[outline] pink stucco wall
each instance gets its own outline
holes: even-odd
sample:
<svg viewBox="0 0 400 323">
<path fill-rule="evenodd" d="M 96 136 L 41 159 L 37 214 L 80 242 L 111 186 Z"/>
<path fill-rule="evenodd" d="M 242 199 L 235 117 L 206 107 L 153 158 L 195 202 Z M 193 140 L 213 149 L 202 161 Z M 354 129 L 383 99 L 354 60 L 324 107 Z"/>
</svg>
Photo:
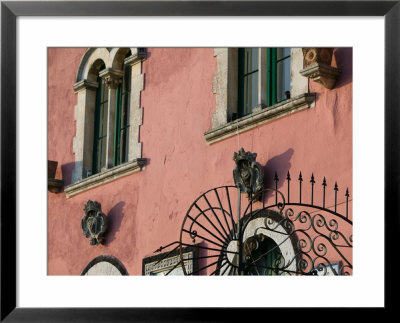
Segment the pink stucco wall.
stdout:
<svg viewBox="0 0 400 323">
<path fill-rule="evenodd" d="M 153 254 L 158 247 L 179 238 L 179 230 L 186 211 L 195 198 L 203 192 L 216 186 L 233 184 L 232 171 L 235 165 L 232 159 L 233 153 L 241 147 L 258 154 L 257 160 L 264 168 L 267 183 L 272 187 L 275 170 L 282 180 L 289 169 L 295 180 L 301 170 L 307 184 L 313 172 L 318 187 L 325 175 L 328 183 L 327 191 L 333 192 L 334 181 L 339 185 L 338 203 L 344 202 L 346 186 L 352 195 L 352 49 L 340 48 L 335 51 L 337 65 L 344 71 L 334 90 L 328 90 L 313 82 L 309 82 L 309 91 L 318 93 L 315 107 L 273 121 L 241 134 L 210 145 L 204 140 L 204 132 L 211 128 L 211 119 L 216 107 L 215 95 L 212 91 L 213 76 L 216 72 L 216 59 L 211 48 L 148 48 L 149 56 L 142 64 L 145 77 L 145 88 L 142 92 L 143 124 L 140 128 L 140 140 L 142 144 L 142 157 L 148 160 L 144 170 L 92 189 L 67 199 L 64 193 L 48 193 L 48 275 L 79 275 L 87 264 L 95 257 L 105 254 L 112 255 L 120 260 L 131 275 L 140 275 L 142 271 L 142 259 Z M 48 159 L 59 161 L 56 178 L 63 178 L 66 185 L 70 183 L 74 160 L 72 141 L 75 134 L 74 107 L 78 98 L 72 89 L 80 60 L 85 48 L 49 48 L 48 53 Z M 89 245 L 89 240 L 84 237 L 80 225 L 84 206 L 88 199 L 100 201 L 103 212 L 110 217 L 110 225 L 105 244 L 96 247 Z M 333 194 L 328 194 L 327 206 L 333 205 Z M 297 185 L 293 185 L 290 196 L 296 196 Z M 303 197 L 309 196 L 308 186 L 304 185 Z M 314 201 L 319 202 L 322 196 L 315 194 Z"/>
</svg>

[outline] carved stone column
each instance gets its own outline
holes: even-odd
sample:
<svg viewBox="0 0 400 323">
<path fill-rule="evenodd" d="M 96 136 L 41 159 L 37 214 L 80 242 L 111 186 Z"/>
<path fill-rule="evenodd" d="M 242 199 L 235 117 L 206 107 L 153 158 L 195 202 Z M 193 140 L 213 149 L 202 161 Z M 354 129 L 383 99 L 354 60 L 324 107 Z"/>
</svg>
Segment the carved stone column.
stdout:
<svg viewBox="0 0 400 323">
<path fill-rule="evenodd" d="M 100 77 L 103 77 L 104 81 L 108 88 L 108 97 L 107 120 L 107 131 L 106 154 L 106 167 L 110 168 L 114 166 L 114 139 L 115 117 L 116 91 L 116 90 L 122 79 L 123 73 L 122 71 L 109 68 L 102 70 L 99 74 Z"/>
<path fill-rule="evenodd" d="M 340 69 L 331 66 L 331 63 L 333 55 L 333 48 L 302 48 L 303 54 L 303 68 L 300 72 L 300 74 L 320 84 L 326 88 L 330 89 L 334 88 L 335 84 L 341 73 Z"/>
<path fill-rule="evenodd" d="M 61 190 L 63 183 L 64 182 L 60 179 L 56 179 L 55 176 L 58 163 L 59 162 L 55 161 L 48 160 L 48 191 L 52 192 L 53 193 L 59 193 Z"/>
<path fill-rule="evenodd" d="M 259 48 L 258 63 L 259 68 L 258 79 L 258 107 L 262 108 L 266 106 L 267 99 L 266 97 L 267 91 L 265 90 L 267 87 L 267 50 L 264 48 Z"/>
</svg>

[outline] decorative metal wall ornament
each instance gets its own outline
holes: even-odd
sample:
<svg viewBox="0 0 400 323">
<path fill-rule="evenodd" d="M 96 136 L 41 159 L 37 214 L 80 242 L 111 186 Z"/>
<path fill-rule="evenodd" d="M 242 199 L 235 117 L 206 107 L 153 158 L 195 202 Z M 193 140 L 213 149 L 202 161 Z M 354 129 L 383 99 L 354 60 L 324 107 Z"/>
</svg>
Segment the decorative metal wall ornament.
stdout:
<svg viewBox="0 0 400 323">
<path fill-rule="evenodd" d="M 84 208 L 85 216 L 81 219 L 81 224 L 83 232 L 86 238 L 91 238 L 90 245 L 98 245 L 102 243 L 104 238 L 102 237 L 107 229 L 107 219 L 106 215 L 102 212 L 101 208 L 101 204 L 99 202 L 95 201 L 88 200 L 88 201 Z"/>
<path fill-rule="evenodd" d="M 250 199 L 248 203 L 241 203 L 241 189 L 236 186 L 224 186 L 212 188 L 198 197 L 189 208 L 183 220 L 178 240 L 159 248 L 156 252 L 175 246 L 172 251 L 166 253 L 166 257 L 176 250 L 180 252 L 180 262 L 174 266 L 181 266 L 185 275 L 335 275 L 352 275 L 352 249 L 353 245 L 352 230 L 352 221 L 349 215 L 349 192 L 347 188 L 343 193 L 343 202 L 338 202 L 338 184 L 331 182 L 333 196 L 327 196 L 328 184 L 326 178 L 321 179 L 321 190 L 316 191 L 316 178 L 313 173 L 308 182 L 300 172 L 296 186 L 289 172 L 284 180 L 282 191 L 278 190 L 279 177 L 275 172 L 274 178 L 275 188 L 262 189 L 260 201 L 256 201 L 250 192 Z M 198 255 L 193 257 L 199 264 L 198 269 L 189 273 L 185 268 L 184 248 L 190 246 L 198 249 Z M 308 190 L 303 189 L 309 181 Z M 327 204 L 327 200 L 335 202 Z M 339 208 L 344 214 L 339 213 Z"/>
<path fill-rule="evenodd" d="M 259 248 L 260 244 L 265 240 L 266 236 L 262 234 L 256 234 L 256 235 L 249 238 L 245 241 L 243 245 L 243 249 L 244 255 L 247 260 L 251 258 L 252 253 Z"/>
<path fill-rule="evenodd" d="M 234 152 L 233 160 L 234 160 L 236 164 L 236 168 L 233 170 L 233 174 L 235 186 L 239 188 L 242 193 L 246 193 L 249 199 L 251 195 L 253 198 L 258 199 L 263 188 L 263 183 L 264 175 L 262 167 L 256 160 L 257 153 L 246 152 L 241 147 L 238 153 Z"/>
</svg>

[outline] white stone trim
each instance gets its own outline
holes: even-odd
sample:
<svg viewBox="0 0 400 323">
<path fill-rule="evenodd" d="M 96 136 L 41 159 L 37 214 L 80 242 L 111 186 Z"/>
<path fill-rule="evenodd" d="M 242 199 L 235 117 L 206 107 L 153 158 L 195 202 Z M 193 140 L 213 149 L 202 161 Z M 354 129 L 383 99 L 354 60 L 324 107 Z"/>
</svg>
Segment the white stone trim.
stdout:
<svg viewBox="0 0 400 323">
<path fill-rule="evenodd" d="M 177 266 L 180 261 L 180 255 L 176 255 L 167 258 L 160 261 L 156 261 L 146 264 L 145 265 L 145 276 L 153 274 L 156 275 L 164 275 L 170 271 L 172 272 L 168 275 L 174 276 L 172 275 L 184 275 L 183 271 L 181 266 Z M 186 272 L 189 276 L 193 271 L 193 252 L 191 251 L 189 252 L 183 253 L 182 257 L 184 260 L 184 264 Z M 174 270 L 171 269 L 176 266 Z M 191 259 L 186 261 L 185 259 Z"/>
<path fill-rule="evenodd" d="M 212 128 L 214 128 L 226 124 L 227 121 L 232 119 L 232 114 L 237 112 L 238 80 L 238 48 L 214 48 L 214 55 L 217 61 L 217 73 L 214 77 L 213 86 L 213 91 L 216 95 L 216 110 L 212 117 Z"/>
<path fill-rule="evenodd" d="M 301 75 L 305 77 L 309 78 L 314 81 L 329 89 L 333 89 L 341 73 L 340 69 L 327 65 L 320 63 L 315 64 L 315 65 L 307 67 L 300 71 Z"/>
<path fill-rule="evenodd" d="M 93 65 L 97 60 L 101 60 L 104 62 L 106 69 L 111 68 L 116 70 L 120 70 L 121 68 L 123 58 L 120 52 L 120 48 L 88 48 L 82 58 L 77 72 L 76 81 L 77 82 L 84 80 L 93 80 L 90 75 L 91 69 Z M 146 57 L 139 55 L 139 48 L 130 48 L 132 55 L 130 56 L 132 60 L 142 60 Z"/>
<path fill-rule="evenodd" d="M 131 62 L 132 66 L 131 79 L 130 115 L 129 138 L 128 156 L 128 160 L 132 160 L 136 158 L 141 158 L 142 154 L 142 144 L 139 140 L 139 135 L 140 127 L 142 124 L 142 120 L 143 110 L 141 106 L 141 93 L 144 88 L 144 75 L 142 72 L 142 66 L 140 61 L 135 60 Z"/>
<path fill-rule="evenodd" d="M 96 48 L 85 63 L 85 67 L 83 71 L 83 74 L 82 78 L 78 81 L 83 80 L 96 81 L 95 75 L 91 74 L 93 73 L 92 68 L 95 64 L 96 62 L 100 60 L 104 63 L 106 68 L 107 68 L 111 67 L 109 51 L 105 48 Z"/>
<path fill-rule="evenodd" d="M 267 51 L 263 48 L 259 48 L 258 63 L 259 68 L 258 79 L 258 105 L 261 106 L 266 106 L 267 99 L 266 96 L 266 92 L 267 84 Z"/>
<path fill-rule="evenodd" d="M 141 171 L 145 166 L 145 159 L 136 159 L 104 171 L 83 179 L 67 186 L 64 189 L 67 198 L 95 187 L 100 185 L 130 174 L 134 172 Z"/>
<path fill-rule="evenodd" d="M 109 262 L 105 261 L 100 261 L 102 262 L 97 263 L 90 268 L 85 274 L 85 276 L 90 276 L 94 275 L 101 276 L 122 276 L 122 275 L 118 268 Z"/>
<path fill-rule="evenodd" d="M 291 97 L 295 97 L 302 94 L 309 92 L 308 79 L 302 76 L 299 71 L 303 69 L 303 55 L 302 48 L 291 48 L 291 57 L 290 68 L 291 72 L 290 87 Z"/>
<path fill-rule="evenodd" d="M 269 107 L 261 108 L 263 107 L 256 108 L 256 111 L 249 115 L 210 130 L 204 133 L 205 138 L 207 143 L 210 144 L 214 143 L 243 132 L 254 128 L 260 125 L 293 113 L 312 107 L 316 97 L 316 95 L 312 93 L 307 93 L 284 101 Z"/>
<path fill-rule="evenodd" d="M 73 139 L 73 152 L 75 155 L 75 166 L 73 170 L 71 179 L 72 183 L 76 182 L 86 175 L 88 170 L 92 170 L 92 161 L 93 139 L 94 132 L 93 128 L 94 122 L 94 113 L 96 96 L 96 92 L 95 88 L 79 87 L 78 93 L 77 104 L 74 111 L 74 118 L 76 122 L 76 133 Z"/>
</svg>

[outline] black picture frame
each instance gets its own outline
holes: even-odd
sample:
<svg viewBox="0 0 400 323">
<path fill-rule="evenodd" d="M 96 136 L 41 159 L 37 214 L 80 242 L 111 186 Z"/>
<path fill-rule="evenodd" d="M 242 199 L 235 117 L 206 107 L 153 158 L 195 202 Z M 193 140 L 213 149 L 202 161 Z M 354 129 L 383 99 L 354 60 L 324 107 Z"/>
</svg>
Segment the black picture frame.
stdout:
<svg viewBox="0 0 400 323">
<path fill-rule="evenodd" d="M 17 16 L 384 16 L 385 20 L 385 174 L 384 182 L 385 198 L 384 212 L 385 226 L 385 310 L 393 310 L 397 302 L 390 296 L 396 288 L 399 274 L 394 271 L 398 266 L 393 262 L 393 258 L 398 258 L 398 249 L 393 237 L 399 237 L 399 216 L 400 210 L 399 187 L 400 171 L 399 122 L 400 106 L 399 101 L 400 79 L 400 1 L 262 1 L 100 1 L 94 7 L 93 2 L 21 1 L 2 1 L 1 6 L 1 287 L 1 321 L 8 322 L 158 322 L 170 322 L 237 321 L 244 309 L 221 308 L 205 309 L 169 308 L 77 308 L 16 308 L 16 164 L 17 160 L 16 151 L 16 22 Z M 261 315 L 266 309 L 250 309 L 252 316 Z M 285 320 L 293 315 L 292 311 L 285 309 Z M 326 309 L 324 318 L 336 309 Z M 373 186 L 373 165 L 371 165 L 371 181 Z M 379 310 L 377 315 L 381 318 L 383 314 Z"/>
</svg>

